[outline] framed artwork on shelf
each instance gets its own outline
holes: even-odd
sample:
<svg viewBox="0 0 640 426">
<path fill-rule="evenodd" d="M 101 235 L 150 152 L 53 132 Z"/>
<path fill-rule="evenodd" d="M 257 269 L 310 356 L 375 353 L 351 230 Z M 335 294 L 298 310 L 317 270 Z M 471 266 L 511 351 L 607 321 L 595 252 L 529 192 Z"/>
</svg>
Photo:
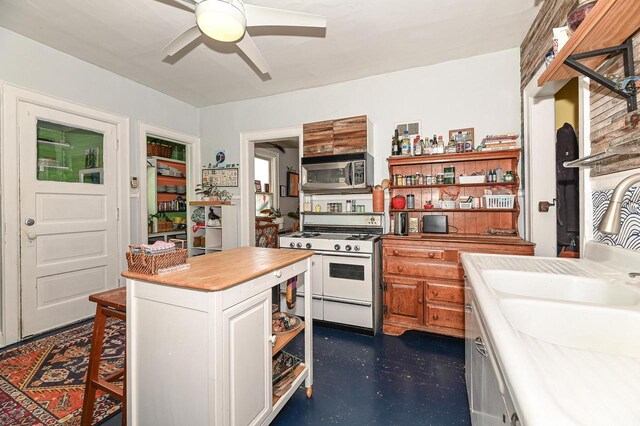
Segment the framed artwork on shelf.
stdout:
<svg viewBox="0 0 640 426">
<path fill-rule="evenodd" d="M 295 172 L 289 171 L 287 173 L 287 197 L 299 197 L 299 174 Z"/>
<path fill-rule="evenodd" d="M 280 197 L 286 197 L 287 195 L 287 189 L 286 185 L 280 185 Z"/>
<path fill-rule="evenodd" d="M 202 183 L 212 185 L 219 187 L 238 187 L 238 168 L 220 168 L 206 169 L 206 168 L 202 170 Z"/>
<path fill-rule="evenodd" d="M 456 135 L 460 133 L 463 141 L 465 143 L 465 147 L 469 146 L 466 144 L 470 144 L 471 151 L 474 147 L 474 128 L 464 128 L 460 129 L 454 129 L 449 131 L 449 141 L 456 140 Z"/>
<path fill-rule="evenodd" d="M 262 185 L 260 180 L 256 180 L 254 181 L 255 185 L 255 188 L 256 192 L 262 192 Z"/>
<path fill-rule="evenodd" d="M 266 193 L 270 193 L 271 191 L 270 185 L 269 183 L 265 183 L 264 186 L 264 192 Z"/>
</svg>

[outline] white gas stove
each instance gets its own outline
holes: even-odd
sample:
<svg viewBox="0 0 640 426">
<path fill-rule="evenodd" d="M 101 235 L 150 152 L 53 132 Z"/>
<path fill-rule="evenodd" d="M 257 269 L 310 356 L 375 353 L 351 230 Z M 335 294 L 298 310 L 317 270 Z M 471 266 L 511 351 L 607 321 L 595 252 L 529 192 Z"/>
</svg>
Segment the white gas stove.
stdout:
<svg viewBox="0 0 640 426">
<path fill-rule="evenodd" d="M 311 250 L 315 252 L 312 261 L 314 319 L 363 328 L 375 332 L 380 331 L 381 321 L 381 250 L 380 237 L 384 231 L 384 217 L 382 213 L 305 213 L 302 220 L 303 232 L 280 237 L 280 247 L 284 249 Z M 298 303 L 293 311 L 298 315 L 304 315 L 302 303 Z M 303 283 L 298 283 L 298 297 L 303 297 Z M 281 309 L 286 310 L 286 303 L 281 303 Z"/>
</svg>

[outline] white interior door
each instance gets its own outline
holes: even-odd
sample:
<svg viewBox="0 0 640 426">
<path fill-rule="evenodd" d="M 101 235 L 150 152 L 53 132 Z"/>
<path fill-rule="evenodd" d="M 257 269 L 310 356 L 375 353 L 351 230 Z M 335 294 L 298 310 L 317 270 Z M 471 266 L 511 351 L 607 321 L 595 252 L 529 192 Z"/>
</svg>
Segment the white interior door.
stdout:
<svg viewBox="0 0 640 426">
<path fill-rule="evenodd" d="M 116 125 L 49 108 L 26 103 L 19 106 L 21 260 L 21 333 L 22 337 L 43 331 L 93 315 L 95 305 L 87 300 L 89 294 L 117 287 L 118 269 L 117 212 Z"/>
</svg>

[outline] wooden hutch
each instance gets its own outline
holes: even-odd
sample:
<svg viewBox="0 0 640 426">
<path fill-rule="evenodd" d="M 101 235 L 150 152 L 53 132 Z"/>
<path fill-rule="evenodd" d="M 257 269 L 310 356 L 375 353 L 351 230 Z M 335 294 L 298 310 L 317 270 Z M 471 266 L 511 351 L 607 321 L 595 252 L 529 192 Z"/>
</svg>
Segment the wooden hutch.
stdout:
<svg viewBox="0 0 640 426">
<path fill-rule="evenodd" d="M 459 192 L 459 198 L 480 197 L 484 194 L 484 189 L 501 186 L 510 188 L 513 194 L 517 194 L 519 179 L 517 174 L 520 149 L 498 151 L 433 155 L 409 157 L 393 157 L 388 159 L 391 183 L 395 174 L 410 175 L 418 173 L 435 177 L 437 173 L 442 173 L 447 166 L 455 166 L 455 184 L 409 185 L 390 185 L 390 196 L 414 194 L 416 208 L 399 210 L 390 205 L 390 216 L 399 211 L 407 211 L 410 218 L 417 218 L 420 227 L 423 215 L 447 215 L 452 234 L 437 234 L 411 233 L 407 236 L 385 235 L 383 239 L 383 255 L 384 305 L 383 330 L 385 334 L 399 335 L 410 329 L 460 337 L 464 337 L 464 274 L 459 255 L 466 252 L 519 255 L 533 255 L 534 245 L 519 238 L 518 227 L 519 206 L 516 198 L 513 209 L 491 209 L 487 208 L 465 209 L 456 208 L 446 209 L 435 208 L 425 209 L 423 205 L 430 201 L 437 205 L 442 190 L 446 188 Z M 474 172 L 487 171 L 498 168 L 515 173 L 514 182 L 460 184 L 458 178 L 461 174 L 470 175 Z M 488 235 L 489 228 L 509 228 L 517 230 L 515 236 Z"/>
</svg>

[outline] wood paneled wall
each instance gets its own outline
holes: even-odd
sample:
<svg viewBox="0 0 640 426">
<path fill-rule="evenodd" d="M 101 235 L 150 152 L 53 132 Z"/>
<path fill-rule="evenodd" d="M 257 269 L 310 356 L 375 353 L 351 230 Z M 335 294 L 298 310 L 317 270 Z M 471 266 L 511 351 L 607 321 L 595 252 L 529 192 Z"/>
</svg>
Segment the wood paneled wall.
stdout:
<svg viewBox="0 0 640 426">
<path fill-rule="evenodd" d="M 577 5 L 577 0 L 545 0 L 541 7 L 539 12 L 525 37 L 521 46 L 521 91 L 528 84 L 535 73 L 543 63 L 545 55 L 552 46 L 553 37 L 552 32 L 553 28 L 565 25 L 568 13 Z"/>
<path fill-rule="evenodd" d="M 602 152 L 608 145 L 614 145 L 640 139 L 640 127 L 634 128 L 628 124 L 628 119 L 632 113 L 628 113 L 625 99 L 593 81 L 590 86 L 591 98 L 590 106 L 591 116 L 591 145 L 592 153 Z M 591 168 L 591 176 L 598 176 L 640 167 L 640 156 L 627 156 L 615 157 Z M 608 69 L 602 71 L 603 73 L 623 75 L 623 60 L 620 55 L 611 65 Z M 636 76 L 640 70 L 640 33 L 634 37 L 634 53 Z M 634 112 L 640 113 L 640 110 Z"/>
</svg>

